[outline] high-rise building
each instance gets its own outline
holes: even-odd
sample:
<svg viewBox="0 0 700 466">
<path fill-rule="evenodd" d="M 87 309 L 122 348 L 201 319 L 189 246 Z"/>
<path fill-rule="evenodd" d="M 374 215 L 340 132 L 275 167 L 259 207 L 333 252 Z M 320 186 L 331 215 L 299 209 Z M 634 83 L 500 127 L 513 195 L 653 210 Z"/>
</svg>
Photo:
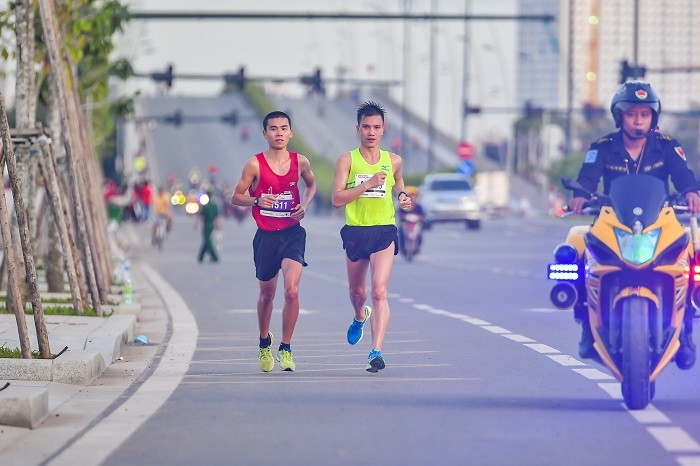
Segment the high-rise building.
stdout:
<svg viewBox="0 0 700 466">
<path fill-rule="evenodd" d="M 586 104 L 607 108 L 612 95 L 619 86 L 622 73 L 622 61 L 647 68 L 643 79 L 652 83 L 662 99 L 664 111 L 684 111 L 700 106 L 700 78 L 700 4 L 693 0 L 521 0 L 519 6 L 520 14 L 553 14 L 557 19 L 549 28 L 541 23 L 526 21 L 519 22 L 517 73 L 518 77 L 517 92 L 519 102 L 523 103 L 529 100 L 542 107 L 565 108 L 570 92 L 573 109 L 580 109 Z M 552 101 L 555 92 L 558 100 Z"/>
<path fill-rule="evenodd" d="M 516 89 L 517 103 L 520 108 L 524 108 L 527 103 L 537 107 L 552 109 L 560 107 L 560 96 L 566 89 L 560 81 L 562 69 L 560 65 L 563 55 L 560 45 L 560 28 L 561 16 L 559 12 L 560 0 L 521 0 L 519 7 L 520 14 L 536 15 L 552 15 L 556 18 L 554 22 L 544 22 L 522 21 L 518 23 L 517 44 L 517 56 Z"/>
</svg>

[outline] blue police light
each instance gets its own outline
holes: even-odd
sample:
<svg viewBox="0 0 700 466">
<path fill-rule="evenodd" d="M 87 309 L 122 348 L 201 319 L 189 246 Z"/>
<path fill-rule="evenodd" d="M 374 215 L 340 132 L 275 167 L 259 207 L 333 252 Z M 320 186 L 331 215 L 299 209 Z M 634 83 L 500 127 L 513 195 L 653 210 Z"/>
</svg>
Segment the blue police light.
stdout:
<svg viewBox="0 0 700 466">
<path fill-rule="evenodd" d="M 574 281 L 578 280 L 580 276 L 579 269 L 579 264 L 548 264 L 547 278 L 550 280 L 567 281 Z"/>
<path fill-rule="evenodd" d="M 561 244 L 555 248 L 554 253 L 554 258 L 557 263 L 562 264 L 572 264 L 576 263 L 578 258 L 578 254 L 575 248 L 568 244 Z"/>
</svg>

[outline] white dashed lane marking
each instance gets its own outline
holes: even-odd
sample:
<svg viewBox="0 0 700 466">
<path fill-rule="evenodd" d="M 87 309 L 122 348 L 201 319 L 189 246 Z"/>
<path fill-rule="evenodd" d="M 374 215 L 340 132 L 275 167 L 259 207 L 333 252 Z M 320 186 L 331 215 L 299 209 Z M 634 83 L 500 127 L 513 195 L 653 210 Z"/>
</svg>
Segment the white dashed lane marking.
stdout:
<svg viewBox="0 0 700 466">
<path fill-rule="evenodd" d="M 648 430 L 667 451 L 683 453 L 692 452 L 700 452 L 700 445 L 682 429 L 679 427 L 671 426 L 665 427 L 649 427 Z"/>
<path fill-rule="evenodd" d="M 520 334 L 514 333 L 509 330 L 478 318 L 435 308 L 429 305 L 417 303 L 411 298 L 393 296 L 403 303 L 411 303 L 415 309 L 427 312 L 435 315 L 448 317 L 468 323 L 518 343 L 546 356 L 550 359 L 592 381 L 614 381 L 612 382 L 599 382 L 598 386 L 612 398 L 616 400 L 623 400 L 620 383 L 612 376 L 595 368 L 588 367 L 587 364 L 552 347 Z M 636 421 L 643 425 L 656 424 L 646 429 L 668 453 L 700 453 L 700 445 L 686 432 L 680 427 L 671 425 L 670 418 L 651 404 L 644 410 L 628 411 Z M 678 464 L 682 466 L 700 466 L 700 456 L 681 456 L 675 458 Z M 550 311 L 543 309 L 530 309 L 530 311 L 541 312 Z M 627 409 L 623 402 L 622 409 Z"/>
</svg>

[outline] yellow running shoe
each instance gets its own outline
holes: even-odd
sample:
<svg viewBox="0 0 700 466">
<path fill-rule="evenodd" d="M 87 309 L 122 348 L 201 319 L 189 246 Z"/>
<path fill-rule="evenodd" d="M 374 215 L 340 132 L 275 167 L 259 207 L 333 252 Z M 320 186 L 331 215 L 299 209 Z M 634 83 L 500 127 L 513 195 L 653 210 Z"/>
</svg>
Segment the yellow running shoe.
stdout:
<svg viewBox="0 0 700 466">
<path fill-rule="evenodd" d="M 274 359 L 272 355 L 271 349 L 272 341 L 272 334 L 273 333 L 269 332 L 271 342 L 270 346 L 263 348 L 259 348 L 259 364 L 263 372 L 271 372 L 274 368 Z"/>
<path fill-rule="evenodd" d="M 294 372 L 296 367 L 292 357 L 292 352 L 289 350 L 278 350 L 277 357 L 280 364 L 280 369 L 284 371 L 289 371 Z"/>
</svg>

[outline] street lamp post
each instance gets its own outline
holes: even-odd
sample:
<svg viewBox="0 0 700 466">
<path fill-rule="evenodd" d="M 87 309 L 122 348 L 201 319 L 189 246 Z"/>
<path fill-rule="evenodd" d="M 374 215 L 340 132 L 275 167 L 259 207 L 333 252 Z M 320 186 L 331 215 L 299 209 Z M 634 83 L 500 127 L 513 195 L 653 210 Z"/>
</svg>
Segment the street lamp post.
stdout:
<svg viewBox="0 0 700 466">
<path fill-rule="evenodd" d="M 469 100 L 469 58 L 470 34 L 470 26 L 469 21 L 465 18 L 463 30 L 464 35 L 463 42 L 463 56 L 462 79 L 462 96 L 461 103 L 463 108 Z M 468 126 L 468 116 L 462 110 L 461 141 L 466 142 Z M 465 0 L 464 13 L 465 17 L 468 15 L 471 10 L 471 0 Z"/>
<path fill-rule="evenodd" d="M 408 82 L 410 59 L 410 36 L 408 28 L 408 21 L 403 21 L 403 39 L 402 88 L 402 108 L 401 147 L 402 155 L 404 162 L 404 172 L 408 173 L 408 165 L 410 161 L 409 146 L 407 139 L 407 130 L 409 114 L 407 110 L 408 96 Z M 411 4 L 411 0 L 404 0 L 403 6 L 405 15 L 410 14 Z"/>
<path fill-rule="evenodd" d="M 433 152 L 434 136 L 434 124 L 436 100 L 435 95 L 435 83 L 436 79 L 435 74 L 436 46 L 436 27 L 435 23 L 431 18 L 430 23 L 430 44 L 429 89 L 429 118 L 428 116 L 427 166 L 428 172 L 432 172 L 434 167 L 434 156 Z M 438 0 L 431 0 L 431 15 L 433 14 Z"/>
</svg>

